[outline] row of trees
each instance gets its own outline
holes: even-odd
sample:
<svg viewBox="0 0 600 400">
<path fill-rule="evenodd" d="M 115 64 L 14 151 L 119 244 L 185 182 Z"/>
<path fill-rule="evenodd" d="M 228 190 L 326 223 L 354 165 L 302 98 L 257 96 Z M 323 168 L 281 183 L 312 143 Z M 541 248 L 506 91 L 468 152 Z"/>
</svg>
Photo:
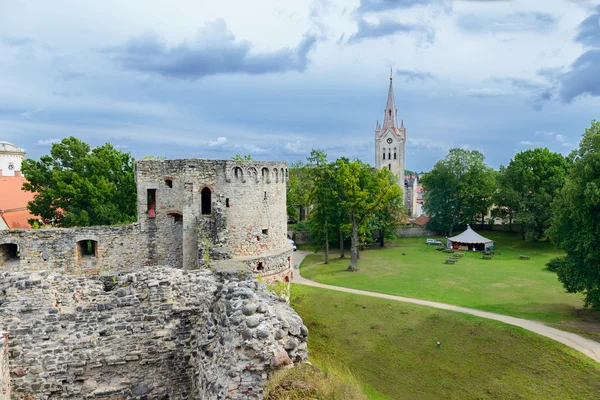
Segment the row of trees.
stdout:
<svg viewBox="0 0 600 400">
<path fill-rule="evenodd" d="M 425 210 L 431 218 L 431 227 L 450 236 L 454 227 L 483 220 L 491 209 L 491 217 L 500 217 L 510 225 L 517 222 L 521 227 L 523 239 L 533 242 L 546 237 L 567 254 L 549 262 L 568 292 L 585 294 L 585 304 L 600 309 L 600 122 L 592 121 L 590 128 L 586 129 L 578 148 L 566 157 L 543 148 L 522 151 L 514 156 L 507 166 L 501 166 L 497 172 L 486 165 L 483 155 L 479 152 L 453 148 L 444 159 L 437 162 L 432 170 L 423 177 L 422 182 L 425 192 Z"/>
<path fill-rule="evenodd" d="M 451 235 L 454 227 L 479 222 L 483 225 L 486 217 L 491 210 L 491 217 L 500 217 L 509 224 L 511 231 L 513 223 L 518 222 L 525 240 L 536 241 L 544 236 L 552 221 L 551 203 L 564 183 L 570 161 L 560 154 L 552 152 L 546 148 L 538 148 L 517 153 L 507 166 L 503 166 L 497 171 L 485 164 L 484 156 L 476 150 L 452 149 L 445 158 L 437 162 L 431 172 L 424 175 L 422 182 L 425 192 L 425 200 L 424 209 L 431 219 L 430 227 L 444 234 Z"/>
<path fill-rule="evenodd" d="M 344 257 L 344 240 L 349 236 L 351 240 L 351 253 L 349 271 L 358 271 L 359 237 L 371 237 L 372 232 L 378 231 L 382 245 L 386 234 L 402 222 L 405 211 L 402 199 L 402 190 L 395 182 L 395 177 L 387 169 L 377 170 L 368 165 L 357 160 L 351 161 L 343 157 L 333 162 L 328 162 L 325 153 L 319 150 L 313 150 L 305 163 L 294 163 L 290 169 L 290 176 L 287 187 L 287 197 L 288 215 L 293 218 L 299 216 L 299 210 L 310 208 L 308 222 L 313 237 L 325 247 L 326 264 L 329 260 L 329 242 L 336 241 L 340 242 L 341 257 Z"/>
</svg>

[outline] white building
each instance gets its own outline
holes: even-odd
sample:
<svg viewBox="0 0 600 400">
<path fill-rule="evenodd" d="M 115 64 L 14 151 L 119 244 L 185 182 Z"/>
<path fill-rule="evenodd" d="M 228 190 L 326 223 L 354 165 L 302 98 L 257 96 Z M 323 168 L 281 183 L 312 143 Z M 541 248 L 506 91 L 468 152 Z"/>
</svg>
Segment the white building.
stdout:
<svg viewBox="0 0 600 400">
<path fill-rule="evenodd" d="M 25 153 L 24 149 L 16 147 L 16 146 L 10 143 L 0 141 L 0 176 L 21 176 L 21 164 L 24 157 L 26 153 Z"/>
</svg>

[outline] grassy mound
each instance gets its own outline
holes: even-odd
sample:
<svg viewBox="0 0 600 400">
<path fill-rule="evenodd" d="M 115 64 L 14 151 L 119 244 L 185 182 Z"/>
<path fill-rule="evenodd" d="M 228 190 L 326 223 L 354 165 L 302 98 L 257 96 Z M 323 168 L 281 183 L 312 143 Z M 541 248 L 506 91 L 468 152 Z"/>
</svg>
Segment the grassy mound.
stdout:
<svg viewBox="0 0 600 400">
<path fill-rule="evenodd" d="M 330 367 L 323 371 L 317 367 L 310 364 L 301 364 L 289 369 L 283 370 L 271 378 L 265 392 L 265 400 L 366 400 L 366 399 L 356 378 L 348 371 L 344 371 Z"/>
<path fill-rule="evenodd" d="M 343 361 L 365 388 L 369 386 L 375 390 L 365 390 L 370 399 L 437 399 L 586 399 L 597 398 L 600 391 L 600 365 L 563 345 L 516 327 L 467 315 L 408 304 L 296 285 L 292 285 L 292 304 L 309 329 L 309 355 L 315 364 L 330 359 Z"/>
</svg>

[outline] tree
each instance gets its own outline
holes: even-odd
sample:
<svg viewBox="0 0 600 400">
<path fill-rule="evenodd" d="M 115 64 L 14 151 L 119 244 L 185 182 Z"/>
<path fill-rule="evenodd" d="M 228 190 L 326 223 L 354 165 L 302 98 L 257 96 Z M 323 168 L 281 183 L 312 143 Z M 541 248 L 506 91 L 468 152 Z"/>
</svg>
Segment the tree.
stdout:
<svg viewBox="0 0 600 400">
<path fill-rule="evenodd" d="M 334 206 L 332 203 L 333 196 L 331 182 L 333 179 L 333 172 L 332 168 L 327 162 L 327 156 L 323 151 L 313 149 L 310 155 L 307 159 L 308 163 L 306 167 L 310 178 L 313 184 L 309 193 L 309 202 L 314 207 L 310 214 L 311 230 L 313 237 L 323 240 L 325 248 L 325 265 L 329 260 L 329 235 L 331 228 L 329 221 L 330 213 Z"/>
<path fill-rule="evenodd" d="M 455 226 L 473 223 L 476 216 L 485 216 L 492 203 L 492 195 L 496 187 L 494 170 L 485 164 L 483 155 L 478 151 L 455 148 L 450 150 L 445 158 L 437 162 L 432 170 L 423 176 L 422 182 L 425 192 L 425 200 L 424 209 L 431 219 L 429 226 L 435 230 L 445 234 L 451 235 Z"/>
<path fill-rule="evenodd" d="M 493 202 L 494 206 L 491 213 L 493 218 L 499 217 L 504 221 L 508 220 L 509 227 L 509 231 L 512 231 L 512 226 L 519 208 L 520 195 L 512 186 L 509 178 L 506 173 L 506 167 L 501 166 L 497 176 L 497 183 L 498 187 L 493 196 Z"/>
<path fill-rule="evenodd" d="M 402 197 L 393 197 L 377 211 L 369 221 L 369 225 L 372 231 L 379 231 L 379 246 L 384 248 L 385 239 L 393 238 L 395 229 L 402 225 L 404 223 L 407 212 L 405 205 L 404 205 Z"/>
<path fill-rule="evenodd" d="M 528 241 L 540 240 L 550 226 L 553 217 L 551 205 L 556 193 L 564 184 L 568 163 L 566 159 L 561 154 L 552 152 L 546 148 L 535 148 L 517 153 L 505 169 L 502 169 L 501 190 L 511 209 L 516 206 L 515 217 L 521 225 L 523 238 Z"/>
<path fill-rule="evenodd" d="M 557 195 L 552 205 L 554 216 L 548 235 L 557 246 L 566 252 L 566 256 L 552 260 L 557 271 L 558 277 L 568 292 L 575 293 L 580 292 L 585 295 L 585 305 L 600 309 L 600 149 L 600 122 L 592 121 L 591 126 L 586 129 L 578 148 L 569 156 L 573 161 L 563 187 Z"/>
<path fill-rule="evenodd" d="M 90 146 L 74 137 L 68 137 L 57 143 L 53 144 L 49 155 L 42 156 L 39 161 L 28 159 L 23 160 L 22 170 L 27 181 L 23 186 L 24 190 L 35 192 L 35 197 L 28 205 L 28 209 L 35 215 L 41 216 L 45 222 L 53 221 L 55 225 L 64 227 L 119 224 L 136 221 L 136 205 L 137 201 L 134 171 L 134 162 L 129 153 L 120 152 L 108 143 L 90 150 Z"/>
<path fill-rule="evenodd" d="M 365 223 L 377 212 L 395 199 L 402 197 L 402 189 L 394 182 L 391 174 L 387 169 L 373 170 L 370 166 L 359 161 L 350 162 L 345 159 L 338 159 L 334 166 L 336 185 L 335 195 L 341 208 L 345 209 L 349 217 L 351 237 L 351 257 L 348 271 L 358 271 L 358 257 L 359 231 L 365 227 Z"/>
<path fill-rule="evenodd" d="M 310 176 L 310 167 L 300 161 L 299 161 L 291 164 L 289 170 L 289 178 L 286 187 L 286 203 L 288 215 L 290 219 L 301 221 L 306 219 L 306 210 L 310 205 L 310 194 L 314 185 L 314 183 Z"/>
</svg>

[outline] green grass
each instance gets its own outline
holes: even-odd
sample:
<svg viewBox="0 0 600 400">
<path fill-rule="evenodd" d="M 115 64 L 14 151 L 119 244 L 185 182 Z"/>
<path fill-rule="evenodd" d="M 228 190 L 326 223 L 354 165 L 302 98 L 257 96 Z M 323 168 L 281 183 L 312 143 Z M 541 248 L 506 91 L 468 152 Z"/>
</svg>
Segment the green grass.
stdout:
<svg viewBox="0 0 600 400">
<path fill-rule="evenodd" d="M 309 357 L 317 364 L 323 360 L 338 360 L 346 365 L 361 382 L 369 399 L 596 399 L 600 390 L 600 365 L 563 345 L 516 327 L 471 316 L 414 305 L 296 285 L 292 285 L 292 304 L 309 329 Z M 440 349 L 435 345 L 438 340 L 442 343 Z"/>
<path fill-rule="evenodd" d="M 555 273 L 545 270 L 545 263 L 562 253 L 546 242 L 529 243 L 522 240 L 519 235 L 496 232 L 484 232 L 496 242 L 496 255 L 490 260 L 483 260 L 480 253 L 468 253 L 455 264 L 445 264 L 449 254 L 437 251 L 435 246 L 425 246 L 425 238 L 406 238 L 387 242 L 385 249 L 373 247 L 360 253 L 359 272 L 351 273 L 346 271 L 349 262 L 347 258 L 342 260 L 333 255 L 327 265 L 323 264 L 324 254 L 309 255 L 301 265 L 302 277 L 328 284 L 441 302 L 484 310 L 523 318 L 560 324 L 585 318 L 595 323 L 600 322 L 600 312 L 583 309 L 582 295 L 566 293 Z M 519 255 L 531 256 L 529 260 L 520 260 Z"/>
</svg>

